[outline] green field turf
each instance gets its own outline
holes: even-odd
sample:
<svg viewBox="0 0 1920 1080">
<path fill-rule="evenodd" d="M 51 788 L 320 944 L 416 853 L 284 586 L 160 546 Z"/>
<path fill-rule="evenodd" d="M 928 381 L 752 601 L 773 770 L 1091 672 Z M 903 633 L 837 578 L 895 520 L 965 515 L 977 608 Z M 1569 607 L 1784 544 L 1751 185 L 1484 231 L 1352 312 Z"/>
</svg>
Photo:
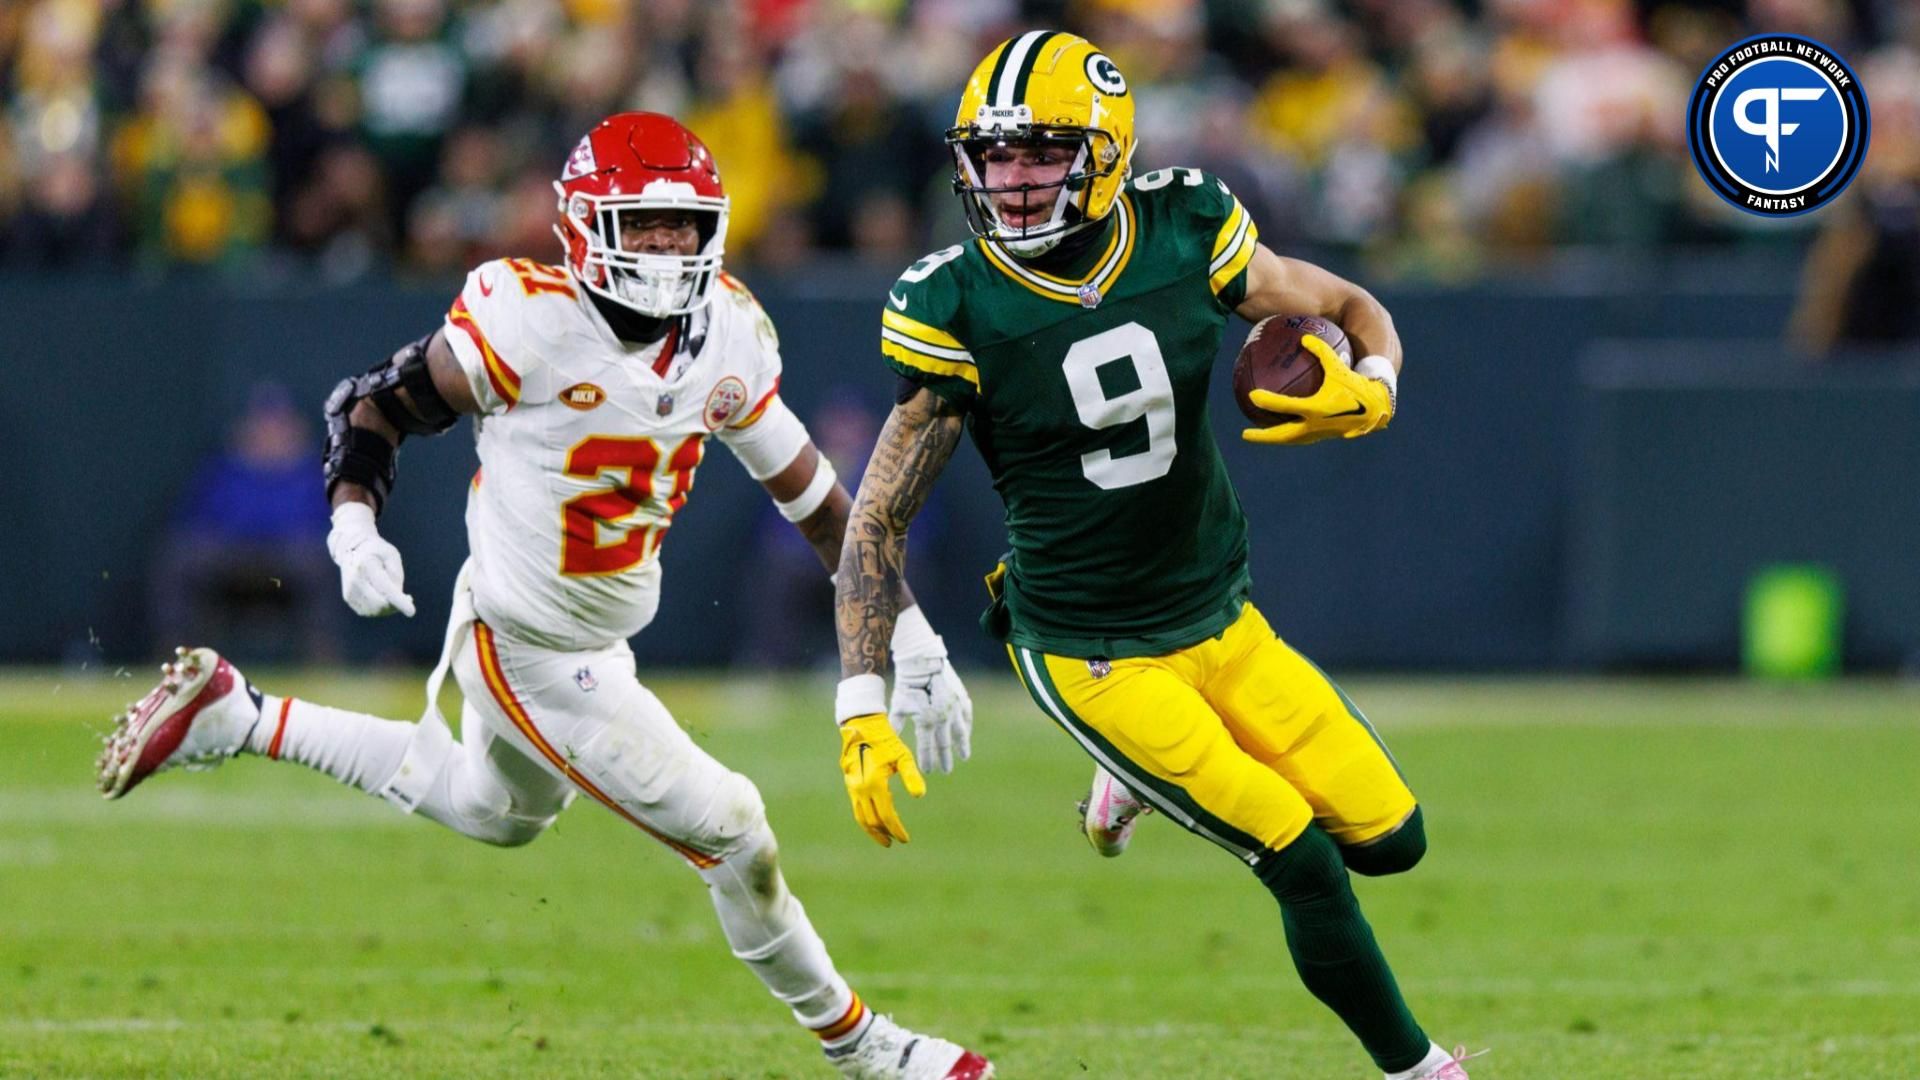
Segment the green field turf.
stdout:
<svg viewBox="0 0 1920 1080">
<path fill-rule="evenodd" d="M 105 716 L 145 687 L 146 675 L 24 674 L 0 678 L 0 1076 L 804 1077 L 830 1075 L 811 1044 L 727 953 L 698 879 L 666 851 L 592 804 L 576 805 L 549 834 L 523 850 L 490 850 L 289 765 L 241 759 L 209 774 L 166 774 L 114 805 L 92 794 L 90 763 Z M 1350 689 L 1377 722 L 1427 806 L 1432 852 L 1413 874 L 1356 885 L 1417 1013 L 1439 1040 L 1494 1051 L 1473 1064 L 1474 1078 L 1920 1077 L 1920 690 L 1883 683 L 1777 690 L 1726 683 L 1358 681 Z M 758 781 L 783 842 L 788 875 L 851 981 L 880 1009 L 988 1051 L 1006 1077 L 1377 1077 L 1343 1029 L 1296 985 L 1273 903 L 1243 866 L 1157 817 L 1147 821 L 1124 859 L 1099 860 L 1073 830 L 1070 808 L 1089 776 L 1088 762 L 1006 682 L 979 675 L 975 760 L 903 810 L 915 843 L 883 852 L 853 825 L 837 775 L 828 683 L 660 679 L 652 685 L 708 748 Z M 251 675 L 270 688 L 404 717 L 419 711 L 413 679 Z"/>
</svg>

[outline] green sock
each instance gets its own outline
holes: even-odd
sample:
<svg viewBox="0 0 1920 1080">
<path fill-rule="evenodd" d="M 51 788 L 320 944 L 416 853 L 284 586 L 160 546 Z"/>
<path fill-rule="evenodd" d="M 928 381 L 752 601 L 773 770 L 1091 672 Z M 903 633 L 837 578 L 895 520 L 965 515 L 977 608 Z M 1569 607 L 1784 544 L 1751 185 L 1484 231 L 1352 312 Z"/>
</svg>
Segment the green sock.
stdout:
<svg viewBox="0 0 1920 1080">
<path fill-rule="evenodd" d="M 1383 1071 L 1392 1073 L 1411 1068 L 1426 1055 L 1431 1041 L 1412 1016 L 1352 892 L 1339 848 L 1318 826 L 1312 826 L 1284 849 L 1264 855 L 1254 870 L 1280 903 L 1289 952 L 1305 987 L 1340 1017 Z"/>
</svg>

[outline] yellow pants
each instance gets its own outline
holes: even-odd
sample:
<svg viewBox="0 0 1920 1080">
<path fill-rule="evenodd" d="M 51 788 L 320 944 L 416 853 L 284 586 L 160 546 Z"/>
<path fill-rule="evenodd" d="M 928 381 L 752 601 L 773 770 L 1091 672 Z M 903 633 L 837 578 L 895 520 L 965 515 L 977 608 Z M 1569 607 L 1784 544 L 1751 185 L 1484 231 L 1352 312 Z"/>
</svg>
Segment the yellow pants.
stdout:
<svg viewBox="0 0 1920 1080">
<path fill-rule="evenodd" d="M 1248 861 L 1289 844 L 1315 821 L 1342 845 L 1359 845 L 1386 836 L 1410 816 L 1416 801 L 1385 747 L 1361 713 L 1319 669 L 1280 640 L 1251 602 L 1223 635 L 1167 655 L 1104 661 L 1065 657 L 1009 646 L 1014 667 L 1036 702 L 1101 764 L 1150 805 Z"/>
</svg>

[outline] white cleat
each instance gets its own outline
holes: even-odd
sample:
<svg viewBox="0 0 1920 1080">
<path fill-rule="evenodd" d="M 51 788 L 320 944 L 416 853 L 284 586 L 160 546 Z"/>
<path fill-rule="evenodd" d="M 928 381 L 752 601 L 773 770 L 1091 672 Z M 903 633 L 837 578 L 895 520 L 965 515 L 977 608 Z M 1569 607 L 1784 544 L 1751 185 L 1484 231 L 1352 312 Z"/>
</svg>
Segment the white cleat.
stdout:
<svg viewBox="0 0 1920 1080">
<path fill-rule="evenodd" d="M 1080 828 L 1093 848 L 1103 857 L 1117 857 L 1125 851 L 1140 817 L 1152 812 L 1152 808 L 1135 797 L 1131 791 L 1102 767 L 1097 766 L 1089 794 L 1078 804 Z"/>
<path fill-rule="evenodd" d="M 1484 1049 L 1471 1054 L 1467 1053 L 1464 1046 L 1456 1047 L 1451 1053 L 1447 1053 L 1437 1044 L 1433 1044 L 1427 1062 L 1411 1073 L 1413 1080 L 1470 1080 L 1464 1062 L 1490 1052 Z"/>
<path fill-rule="evenodd" d="M 117 718 L 97 763 L 99 788 L 106 799 L 121 797 L 149 776 L 174 767 L 211 768 L 240 751 L 260 716 L 259 707 L 242 676 L 212 649 L 180 647 L 174 660 L 162 666 L 162 682 Z"/>
<path fill-rule="evenodd" d="M 993 1064 L 981 1055 L 945 1040 L 917 1033 L 902 1027 L 887 1016 L 875 1013 L 858 1042 L 840 1051 L 827 1050 L 827 1056 L 843 1076 L 860 1080 L 989 1080 L 994 1074 Z"/>
</svg>

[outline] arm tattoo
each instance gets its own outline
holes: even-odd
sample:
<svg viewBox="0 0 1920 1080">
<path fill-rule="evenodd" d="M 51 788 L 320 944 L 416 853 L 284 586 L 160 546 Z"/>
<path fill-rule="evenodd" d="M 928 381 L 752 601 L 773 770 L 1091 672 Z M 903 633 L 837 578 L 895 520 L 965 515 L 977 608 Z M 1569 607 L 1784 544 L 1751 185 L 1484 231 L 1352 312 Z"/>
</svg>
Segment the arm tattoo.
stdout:
<svg viewBox="0 0 1920 1080">
<path fill-rule="evenodd" d="M 836 617 L 843 676 L 886 672 L 889 645 L 905 586 L 906 537 L 909 526 L 958 443 L 964 420 L 955 408 L 931 392 L 925 390 L 893 409 L 882 431 L 854 501 L 836 575 Z"/>
</svg>

